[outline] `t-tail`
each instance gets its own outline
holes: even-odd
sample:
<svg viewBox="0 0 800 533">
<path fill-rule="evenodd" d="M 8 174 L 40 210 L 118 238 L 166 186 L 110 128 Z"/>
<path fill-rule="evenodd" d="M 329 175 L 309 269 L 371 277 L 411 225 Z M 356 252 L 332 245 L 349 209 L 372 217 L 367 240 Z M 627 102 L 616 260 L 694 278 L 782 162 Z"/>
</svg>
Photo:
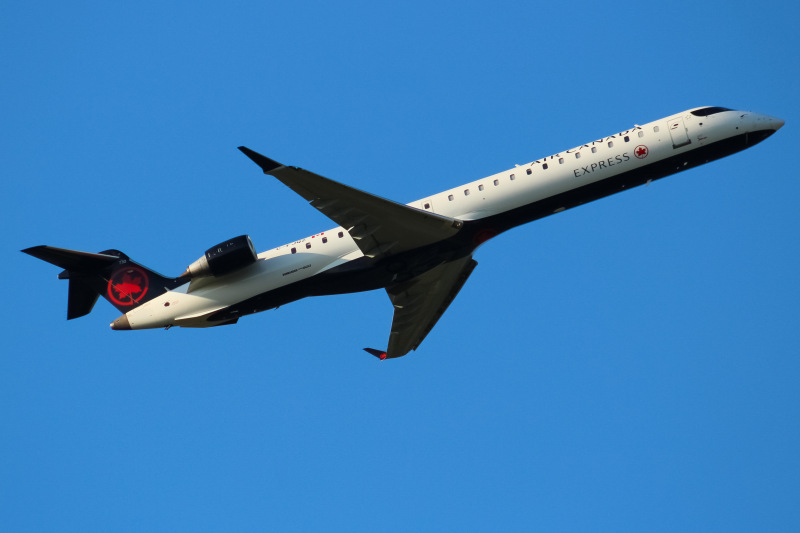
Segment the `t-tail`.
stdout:
<svg viewBox="0 0 800 533">
<path fill-rule="evenodd" d="M 125 313 L 186 282 L 183 278 L 167 278 L 133 261 L 125 254 L 117 250 L 108 250 L 97 254 L 64 249 L 48 246 L 35 246 L 21 251 L 25 253 L 64 269 L 59 275 L 59 279 L 69 279 L 69 285 L 67 319 L 73 319 L 89 314 L 92 310 L 99 296 L 102 296 L 121 312 Z"/>
</svg>

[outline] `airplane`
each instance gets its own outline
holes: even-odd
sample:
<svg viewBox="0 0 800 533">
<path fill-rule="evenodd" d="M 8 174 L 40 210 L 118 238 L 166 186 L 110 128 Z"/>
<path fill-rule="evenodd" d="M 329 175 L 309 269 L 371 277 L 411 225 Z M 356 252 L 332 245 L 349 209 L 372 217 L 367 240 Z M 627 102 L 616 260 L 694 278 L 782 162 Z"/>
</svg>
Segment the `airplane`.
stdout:
<svg viewBox="0 0 800 533">
<path fill-rule="evenodd" d="M 718 107 L 700 107 L 662 118 L 448 190 L 404 205 L 364 192 L 297 167 L 282 164 L 243 146 L 238 148 L 267 174 L 278 179 L 339 226 L 258 254 L 248 235 L 238 236 L 210 248 L 178 277 L 165 277 L 137 263 L 118 250 L 89 253 L 47 246 L 34 246 L 21 251 L 62 268 L 59 279 L 69 279 L 67 320 L 89 314 L 101 295 L 123 314 L 110 324 L 114 330 L 184 327 L 208 327 L 235 324 L 243 316 L 272 309 L 306 297 L 385 289 L 395 310 L 386 349 L 363 349 L 381 360 L 401 357 L 418 348 L 462 288 L 477 264 L 472 255 L 484 242 L 512 228 L 722 158 L 760 143 L 783 126 L 785 121 L 770 116 Z"/>
</svg>

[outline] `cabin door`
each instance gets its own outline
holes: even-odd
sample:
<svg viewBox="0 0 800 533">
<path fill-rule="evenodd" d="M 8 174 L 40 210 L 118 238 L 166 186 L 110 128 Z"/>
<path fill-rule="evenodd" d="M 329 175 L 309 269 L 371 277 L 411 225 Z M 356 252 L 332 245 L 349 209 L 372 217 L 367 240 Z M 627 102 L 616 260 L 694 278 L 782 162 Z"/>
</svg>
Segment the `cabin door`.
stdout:
<svg viewBox="0 0 800 533">
<path fill-rule="evenodd" d="M 669 121 L 668 126 L 673 144 L 673 148 L 678 148 L 690 144 L 690 140 L 684 122 L 683 117 L 678 117 Z"/>
</svg>

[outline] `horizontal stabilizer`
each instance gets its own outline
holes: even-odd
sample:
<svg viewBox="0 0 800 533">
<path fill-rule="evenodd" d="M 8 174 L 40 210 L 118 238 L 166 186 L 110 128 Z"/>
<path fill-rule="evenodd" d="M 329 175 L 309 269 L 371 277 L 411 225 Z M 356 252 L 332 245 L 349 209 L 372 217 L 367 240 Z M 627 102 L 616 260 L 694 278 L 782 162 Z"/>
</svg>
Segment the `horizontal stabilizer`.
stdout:
<svg viewBox="0 0 800 533">
<path fill-rule="evenodd" d="M 104 269 L 120 259 L 118 255 L 98 254 L 71 250 L 42 245 L 29 248 L 22 250 L 22 252 L 37 258 L 70 271 L 76 271 L 91 272 Z"/>
</svg>

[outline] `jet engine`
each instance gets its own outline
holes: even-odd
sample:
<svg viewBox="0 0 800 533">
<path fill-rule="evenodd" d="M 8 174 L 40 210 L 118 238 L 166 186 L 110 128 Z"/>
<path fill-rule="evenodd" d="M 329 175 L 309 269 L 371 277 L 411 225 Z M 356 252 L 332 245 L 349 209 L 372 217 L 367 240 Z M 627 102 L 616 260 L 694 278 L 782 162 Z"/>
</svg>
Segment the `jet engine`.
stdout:
<svg viewBox="0 0 800 533">
<path fill-rule="evenodd" d="M 246 234 L 231 239 L 212 247 L 206 251 L 204 255 L 189 266 L 182 276 L 194 278 L 209 276 L 219 277 L 241 269 L 256 262 L 257 255 L 251 239 Z"/>
</svg>

